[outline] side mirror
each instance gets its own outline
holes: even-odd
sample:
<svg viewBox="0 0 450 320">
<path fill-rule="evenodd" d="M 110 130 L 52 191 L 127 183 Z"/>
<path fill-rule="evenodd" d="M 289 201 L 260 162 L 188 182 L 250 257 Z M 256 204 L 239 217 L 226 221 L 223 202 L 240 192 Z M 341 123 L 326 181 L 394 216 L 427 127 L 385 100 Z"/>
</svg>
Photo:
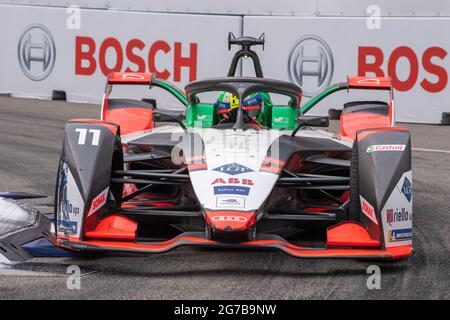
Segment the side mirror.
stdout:
<svg viewBox="0 0 450 320">
<path fill-rule="evenodd" d="M 187 129 L 183 121 L 185 117 L 184 112 L 178 111 L 168 111 L 154 110 L 153 113 L 153 119 L 158 122 L 176 122 L 186 131 Z"/>
<path fill-rule="evenodd" d="M 328 114 L 329 114 L 329 118 L 332 120 L 340 120 L 341 114 L 342 114 L 342 110 L 338 109 L 329 109 Z"/>
<path fill-rule="evenodd" d="M 328 127 L 329 125 L 329 117 L 327 116 L 299 116 L 296 120 L 297 125 L 296 129 L 292 132 L 291 136 L 295 136 L 298 131 L 302 126 L 321 127 Z"/>
<path fill-rule="evenodd" d="M 144 98 L 140 99 L 144 102 L 145 102 L 153 106 L 154 110 L 155 109 L 157 108 L 157 104 L 156 99 L 148 98 Z"/>
<path fill-rule="evenodd" d="M 300 126 L 304 126 L 321 127 L 328 127 L 329 125 L 329 117 L 327 116 L 300 116 L 296 121 Z"/>
</svg>

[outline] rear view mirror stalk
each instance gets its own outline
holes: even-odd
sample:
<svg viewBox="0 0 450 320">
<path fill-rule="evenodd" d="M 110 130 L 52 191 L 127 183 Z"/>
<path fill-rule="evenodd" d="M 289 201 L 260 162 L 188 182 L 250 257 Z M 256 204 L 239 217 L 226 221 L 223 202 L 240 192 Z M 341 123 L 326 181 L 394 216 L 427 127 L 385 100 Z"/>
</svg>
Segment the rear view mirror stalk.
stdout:
<svg viewBox="0 0 450 320">
<path fill-rule="evenodd" d="M 154 111 L 153 112 L 153 116 L 154 120 L 161 122 L 176 122 L 182 127 L 184 131 L 188 131 L 185 125 L 182 120 L 184 119 L 184 113 L 180 112 L 170 111 L 166 111 L 156 110 Z"/>
<path fill-rule="evenodd" d="M 299 124 L 297 126 L 292 133 L 291 136 L 294 137 L 300 128 L 304 126 L 315 127 L 328 127 L 329 125 L 329 117 L 327 116 L 301 116 L 295 121 Z"/>
</svg>

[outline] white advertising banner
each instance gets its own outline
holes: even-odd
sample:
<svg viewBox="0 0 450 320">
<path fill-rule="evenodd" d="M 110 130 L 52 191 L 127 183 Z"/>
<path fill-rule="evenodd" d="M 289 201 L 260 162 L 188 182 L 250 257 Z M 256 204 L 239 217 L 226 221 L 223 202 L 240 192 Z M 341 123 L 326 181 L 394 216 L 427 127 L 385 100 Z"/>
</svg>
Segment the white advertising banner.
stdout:
<svg viewBox="0 0 450 320">
<path fill-rule="evenodd" d="M 345 81 L 347 75 L 390 76 L 394 82 L 397 121 L 432 123 L 440 123 L 443 112 L 450 112 L 450 94 L 448 82 L 450 40 L 443 32 L 450 28 L 450 18 L 390 18 L 334 17 L 236 16 L 157 13 L 107 10 L 0 5 L 0 93 L 8 92 L 16 96 L 50 98 L 53 90 L 66 91 L 68 100 L 99 102 L 104 88 L 106 75 L 111 71 L 149 71 L 182 87 L 191 80 L 226 75 L 235 48 L 228 52 L 226 39 L 230 31 L 238 35 L 258 36 L 265 31 L 265 50 L 257 46 L 265 76 L 295 82 L 303 87 L 306 100 L 332 83 Z M 311 113 L 324 114 L 331 108 L 342 108 L 342 102 L 350 100 L 373 100 L 378 98 L 364 92 L 347 93 L 341 92 L 319 104 Z M 251 63 L 245 62 L 242 74 L 252 74 Z"/>
<path fill-rule="evenodd" d="M 158 77 L 172 81 L 181 87 L 190 81 L 209 76 L 226 76 L 233 53 L 227 50 L 227 40 L 228 32 L 241 33 L 242 17 L 127 12 L 70 8 L 55 8 L 0 5 L 1 71 L 0 92 L 10 92 L 17 96 L 51 97 L 52 90 L 66 90 L 68 100 L 100 102 L 106 80 L 106 75 L 112 71 L 149 71 L 155 73 Z"/>
<path fill-rule="evenodd" d="M 266 43 L 264 51 L 258 49 L 265 76 L 292 81 L 302 86 L 304 90 L 305 100 L 319 92 L 331 84 L 346 81 L 347 75 L 374 76 L 388 76 L 392 78 L 395 94 L 396 120 L 405 122 L 440 123 L 443 112 L 450 112 L 450 93 L 447 74 L 450 70 L 450 38 L 444 35 L 444 30 L 450 29 L 450 18 L 385 18 L 379 19 L 328 17 L 303 18 L 299 17 L 244 17 L 244 34 L 255 36 L 265 32 Z M 355 92 L 355 94 L 339 93 L 336 97 L 323 100 L 311 113 L 324 114 L 331 108 L 337 109 L 342 108 L 342 101 L 355 100 L 374 100 L 370 93 Z M 244 63 L 244 75 L 252 73 L 251 63 Z"/>
</svg>

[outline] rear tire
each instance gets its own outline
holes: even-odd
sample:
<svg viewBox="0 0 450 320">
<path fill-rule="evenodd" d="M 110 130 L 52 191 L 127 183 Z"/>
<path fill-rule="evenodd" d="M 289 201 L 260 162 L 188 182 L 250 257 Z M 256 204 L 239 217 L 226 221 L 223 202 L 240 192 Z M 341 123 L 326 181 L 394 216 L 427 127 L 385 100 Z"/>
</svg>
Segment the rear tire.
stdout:
<svg viewBox="0 0 450 320">
<path fill-rule="evenodd" d="M 112 180 L 110 183 L 110 193 L 108 201 L 110 208 L 117 208 L 121 206 L 123 193 L 124 183 L 112 183 Z M 122 146 L 118 140 L 114 148 L 111 167 L 111 179 L 116 177 L 114 173 L 115 170 L 125 170 L 123 159 L 123 153 Z"/>
<path fill-rule="evenodd" d="M 353 145 L 351 162 L 350 173 L 350 205 L 349 209 L 348 220 L 351 220 L 359 222 L 360 220 L 360 212 L 359 189 L 359 175 L 358 152 L 358 144 L 356 140 Z"/>
</svg>

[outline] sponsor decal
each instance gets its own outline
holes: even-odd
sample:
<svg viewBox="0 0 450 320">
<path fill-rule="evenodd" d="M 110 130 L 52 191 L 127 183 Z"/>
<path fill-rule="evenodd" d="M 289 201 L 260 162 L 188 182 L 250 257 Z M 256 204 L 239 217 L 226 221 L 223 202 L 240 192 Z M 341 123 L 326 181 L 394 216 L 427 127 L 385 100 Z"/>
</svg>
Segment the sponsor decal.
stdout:
<svg viewBox="0 0 450 320">
<path fill-rule="evenodd" d="M 58 230 L 63 232 L 67 235 L 72 235 L 77 234 L 78 228 L 78 224 L 76 221 L 60 220 L 58 223 Z"/>
<path fill-rule="evenodd" d="M 71 220 L 81 212 L 78 206 L 72 203 L 68 196 L 69 192 L 69 172 L 68 165 L 64 162 L 62 165 L 62 169 L 58 178 L 59 187 L 58 194 L 59 201 L 58 212 L 57 227 L 59 231 L 63 232 L 68 235 L 72 235 L 77 234 L 78 228 L 78 222 Z"/>
<path fill-rule="evenodd" d="M 228 216 L 214 216 L 212 219 L 212 221 L 219 222 L 239 222 L 244 223 L 242 222 L 247 222 L 248 220 L 246 217 L 242 216 L 230 216 L 226 215 Z"/>
<path fill-rule="evenodd" d="M 290 81 L 295 83 L 303 88 L 303 95 L 307 97 L 312 97 L 327 87 L 328 87 L 333 77 L 334 65 L 332 52 L 328 44 L 321 37 L 314 35 L 305 35 L 296 42 L 289 53 L 288 64 L 288 73 Z"/>
<path fill-rule="evenodd" d="M 112 72 L 129 71 L 130 67 L 137 72 L 144 72 L 148 70 L 158 78 L 166 80 L 171 78 L 176 82 L 182 81 L 182 69 L 186 70 L 189 81 L 194 81 L 197 77 L 197 61 L 198 43 L 185 43 L 179 42 L 169 43 L 163 40 L 158 40 L 152 43 L 148 43 L 140 39 L 132 39 L 127 42 L 125 42 L 113 37 L 108 37 L 104 40 L 100 40 L 87 36 L 79 36 L 75 37 L 75 75 L 86 76 L 93 75 L 99 69 L 106 76 Z M 110 52 L 117 57 L 111 64 L 106 62 Z M 160 63 L 156 56 L 163 56 L 166 63 Z"/>
<path fill-rule="evenodd" d="M 397 210 L 391 209 L 387 209 L 386 212 L 387 223 L 391 226 L 393 224 L 412 220 L 412 214 L 411 214 L 404 208 L 400 209 L 402 210 L 395 209 Z"/>
<path fill-rule="evenodd" d="M 250 185 L 248 186 L 254 185 L 253 180 L 249 179 L 230 178 L 227 179 L 217 178 L 211 183 L 211 185 L 218 184 L 235 184 Z"/>
<path fill-rule="evenodd" d="M 441 67 L 439 62 L 443 60 L 447 55 L 446 49 L 438 46 L 433 46 L 426 48 L 421 48 L 421 55 L 412 48 L 408 46 L 403 45 L 392 49 L 391 53 L 382 48 L 375 46 L 362 46 L 358 47 L 358 75 L 363 76 L 369 73 L 374 73 L 380 77 L 389 76 L 392 80 L 392 84 L 393 88 L 399 91 L 408 91 L 419 85 L 426 91 L 432 93 L 442 92 L 447 87 L 448 81 L 448 74 L 445 68 Z M 407 60 L 410 66 L 409 72 L 403 73 L 402 69 L 398 68 L 398 64 L 403 60 Z M 425 71 L 433 75 L 436 80 L 430 81 L 427 76 L 424 76 Z M 402 70 L 402 75 L 399 74 L 399 70 Z"/>
<path fill-rule="evenodd" d="M 34 81 L 41 81 L 47 78 L 51 73 L 55 64 L 56 54 L 56 48 L 53 37 L 47 28 L 40 24 L 33 24 L 28 26 L 20 38 L 18 45 L 18 55 L 20 67 L 25 76 Z"/>
<path fill-rule="evenodd" d="M 371 153 L 375 152 L 392 151 L 404 151 L 405 149 L 405 145 L 403 144 L 384 144 L 380 145 L 371 145 L 367 147 L 366 152 L 370 154 Z"/>
<path fill-rule="evenodd" d="M 91 207 L 88 213 L 88 216 L 92 215 L 94 213 L 106 203 L 107 199 L 108 191 L 109 191 L 109 187 L 108 187 L 102 191 L 99 195 L 95 197 L 92 201 Z"/>
<path fill-rule="evenodd" d="M 408 201 L 409 202 L 411 202 L 412 190 L 412 185 L 410 181 L 406 176 L 405 178 L 402 187 L 401 186 L 401 191 L 404 195 Z"/>
<path fill-rule="evenodd" d="M 230 194 L 243 195 L 248 196 L 249 194 L 250 189 L 249 187 L 235 186 L 215 186 L 214 189 L 214 194 Z"/>
<path fill-rule="evenodd" d="M 389 233 L 389 239 L 388 237 L 389 242 L 393 242 L 411 240 L 412 238 L 412 228 L 408 228 L 406 229 L 400 229 L 390 230 Z"/>
<path fill-rule="evenodd" d="M 288 120 L 288 118 L 284 117 L 275 117 L 274 120 L 275 123 L 287 122 Z"/>
<path fill-rule="evenodd" d="M 358 80 L 357 83 L 360 84 L 374 84 L 379 85 L 381 82 L 381 80 L 376 78 L 366 78 L 364 79 Z"/>
<path fill-rule="evenodd" d="M 360 200 L 362 212 L 371 220 L 375 223 L 378 224 L 378 222 L 376 218 L 374 207 L 365 199 L 360 195 Z"/>
<path fill-rule="evenodd" d="M 239 197 L 232 197 L 234 198 L 220 196 L 216 198 L 216 207 L 225 208 L 244 208 L 245 206 L 245 198 Z"/>
<path fill-rule="evenodd" d="M 411 201 L 407 201 L 405 194 L 402 192 L 403 186 L 410 184 L 412 180 L 410 171 L 404 173 L 398 180 L 394 189 L 389 196 L 383 208 L 381 218 L 382 216 L 385 243 L 387 247 L 403 245 L 407 240 L 411 240 L 412 236 L 411 232 L 412 228 L 413 215 L 412 198 Z M 411 188 L 405 188 L 406 195 L 408 194 Z"/>
<path fill-rule="evenodd" d="M 230 163 L 232 164 L 223 165 L 212 170 L 232 175 L 236 175 L 249 172 L 253 172 L 253 170 L 242 165 L 235 163 Z"/>
</svg>

